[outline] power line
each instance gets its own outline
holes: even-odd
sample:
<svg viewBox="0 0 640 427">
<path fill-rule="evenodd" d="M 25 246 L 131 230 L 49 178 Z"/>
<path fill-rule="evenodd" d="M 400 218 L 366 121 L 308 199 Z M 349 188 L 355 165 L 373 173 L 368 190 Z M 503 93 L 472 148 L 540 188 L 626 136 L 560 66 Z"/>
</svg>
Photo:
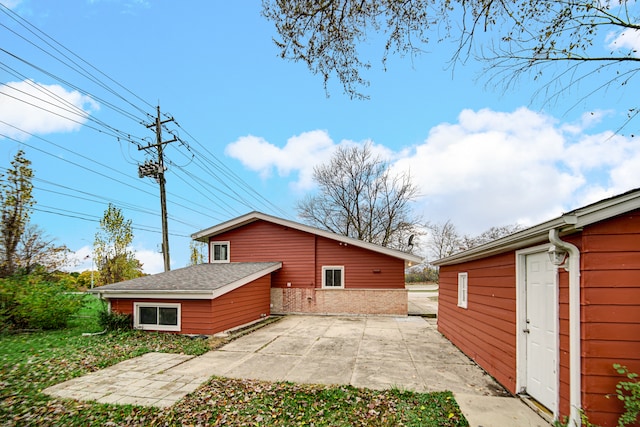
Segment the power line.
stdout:
<svg viewBox="0 0 640 427">
<path fill-rule="evenodd" d="M 33 83 L 30 78 L 19 72 L 13 68 L 1 63 L 0 68 L 20 79 L 40 91 L 61 102 L 68 105 L 84 114 L 87 120 L 91 121 L 101 126 L 109 132 L 106 132 L 82 122 L 76 121 L 68 117 L 53 112 L 35 104 L 29 104 L 37 108 L 58 115 L 61 117 L 97 131 L 117 138 L 121 138 L 129 141 L 139 146 L 141 144 L 133 139 L 143 140 L 143 139 L 134 137 L 129 133 L 125 132 L 109 125 L 105 122 L 94 117 L 85 111 L 70 103 L 60 96 L 52 92 L 42 85 Z M 58 77 L 38 67 L 32 66 L 64 84 L 87 96 L 91 99 L 96 99 L 109 107 L 110 103 Z M 39 100 L 44 102 L 48 102 L 42 98 L 34 97 Z M 8 53 L 19 60 L 23 60 L 15 55 Z M 4 49 L 0 48 L 0 52 L 8 52 Z M 26 103 L 26 101 L 16 98 L 18 100 Z"/>
<path fill-rule="evenodd" d="M 162 127 L 182 143 L 176 151 L 190 160 L 185 166 L 174 165 L 175 171 L 170 171 L 198 194 L 227 213 L 237 212 L 232 201 L 254 210 L 257 204 L 286 218 L 289 214 L 271 202 L 234 172 L 185 129 L 176 123 L 177 127 L 184 131 L 192 140 L 199 144 L 202 150 L 197 150 L 191 147 L 161 122 L 156 129 L 156 134 L 160 134 Z M 36 41 L 4 25 L 0 25 L 15 35 L 107 92 L 113 95 L 149 118 L 152 116 L 113 87 L 112 82 L 139 101 L 151 108 L 150 104 L 15 13 L 4 6 L 0 10 L 29 32 Z M 79 116 L 98 125 L 98 127 L 82 122 L 83 126 L 117 139 L 130 142 L 138 146 L 147 145 L 144 138 L 137 137 L 116 128 L 54 94 L 45 87 L 34 83 L 28 83 L 45 95 L 47 99 L 23 92 L 26 95 L 48 105 L 60 108 L 63 113 L 59 115 L 69 120 L 74 120 L 63 112 Z M 141 125 L 145 119 L 141 119 L 137 114 L 108 101 L 53 73 L 1 47 L 0 51 L 23 64 L 70 87 Z M 166 192 L 172 199 L 170 203 L 192 211 L 202 215 L 212 211 L 210 206 L 205 206 L 174 192 Z M 74 162 L 67 161 L 68 163 L 150 195 L 151 193 Z M 65 160 L 23 142 L 7 137 L 12 140 L 61 160 Z M 56 113 L 25 99 L 19 100 L 52 114 Z M 9 71 L 25 81 L 32 81 L 18 71 L 8 67 Z M 204 173 L 193 173 L 186 168 L 191 165 Z M 186 200 L 191 207 L 175 202 L 175 200 Z M 85 159 L 93 160 L 74 151 L 67 150 Z M 99 162 L 93 162 L 103 168 L 114 169 Z M 209 176 L 219 185 L 211 186 Z M 57 100 L 60 104 L 49 102 L 49 98 Z M 174 119 L 166 113 L 162 115 L 170 120 Z M 130 175 L 117 171 L 129 179 Z M 108 81 L 103 80 L 99 75 L 104 76 Z M 157 115 L 159 120 L 160 112 L 158 107 Z M 202 207 L 197 211 L 193 206 Z M 164 165 L 161 173 L 164 178 Z M 58 148 L 67 149 L 55 144 Z M 16 129 L 16 127 L 0 121 Z M 35 136 L 26 131 L 27 135 Z"/>
<path fill-rule="evenodd" d="M 95 222 L 99 223 L 102 218 L 87 214 L 69 210 L 62 209 L 44 205 L 39 206 L 41 207 L 31 207 L 32 210 L 36 211 L 74 219 L 78 219 L 89 222 Z M 132 223 L 132 229 L 136 230 L 156 233 L 160 234 L 161 230 L 156 228 Z M 178 237 L 190 237 L 190 235 L 188 234 L 170 233 L 170 235 Z"/>
<path fill-rule="evenodd" d="M 210 151 L 199 140 L 189 133 L 186 129 L 182 128 L 178 122 L 176 124 L 180 129 L 184 130 L 187 135 L 201 147 L 208 156 L 209 157 L 200 154 L 201 159 L 205 162 L 209 163 L 213 167 L 221 172 L 242 188 L 247 192 L 250 193 L 265 206 L 280 214 L 284 217 L 288 217 L 288 213 L 267 199 L 239 176 L 232 170 L 222 162 Z M 194 153 L 197 154 L 199 153 L 191 148 L 187 148 Z"/>
<path fill-rule="evenodd" d="M 4 13 L 39 39 L 83 71 L 85 74 L 81 73 L 77 70 L 55 57 L 48 51 L 41 48 L 20 35 L 19 36 L 47 54 L 53 57 L 70 68 L 92 81 L 96 83 L 147 116 L 150 116 L 145 111 L 131 102 L 101 81 L 88 71 L 45 39 L 51 40 L 51 41 L 94 70 L 124 90 L 131 95 L 151 108 L 154 108 L 151 104 L 121 84 L 87 61 L 82 58 L 40 29 L 4 5 L 0 4 L 2 12 Z M 35 33 L 43 34 L 44 38 Z"/>
</svg>

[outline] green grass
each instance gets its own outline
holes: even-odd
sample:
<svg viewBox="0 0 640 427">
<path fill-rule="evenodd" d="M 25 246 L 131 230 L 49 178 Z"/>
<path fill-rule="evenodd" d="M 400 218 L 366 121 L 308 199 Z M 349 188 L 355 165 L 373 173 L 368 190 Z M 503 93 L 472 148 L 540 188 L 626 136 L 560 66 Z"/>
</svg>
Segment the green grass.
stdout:
<svg viewBox="0 0 640 427">
<path fill-rule="evenodd" d="M 110 405 L 51 398 L 41 392 L 47 387 L 152 351 L 199 355 L 209 350 L 209 342 L 177 335 L 130 331 L 83 337 L 84 332 L 99 332 L 96 315 L 99 305 L 95 300 L 88 299 L 89 304 L 71 321 L 67 330 L 0 335 L 0 426 L 61 426 L 110 425 L 114 426 L 163 425 L 176 425 L 345 426 L 468 426 L 451 393 L 416 393 L 397 390 L 376 391 L 345 386 L 321 386 L 229 379 L 215 377 L 171 408 L 161 409 L 127 405 Z"/>
</svg>

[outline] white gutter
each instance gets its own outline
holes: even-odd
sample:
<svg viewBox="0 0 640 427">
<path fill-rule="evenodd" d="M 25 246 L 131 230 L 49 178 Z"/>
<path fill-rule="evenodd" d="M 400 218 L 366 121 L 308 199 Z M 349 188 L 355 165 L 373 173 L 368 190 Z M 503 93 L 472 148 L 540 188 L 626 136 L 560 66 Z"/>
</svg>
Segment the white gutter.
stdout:
<svg viewBox="0 0 640 427">
<path fill-rule="evenodd" d="M 559 235 L 559 230 L 556 228 L 549 230 L 549 241 L 555 246 L 568 252 L 569 292 L 569 345 L 570 359 L 569 363 L 570 387 L 570 416 L 569 425 L 581 426 L 581 419 L 580 414 L 581 406 L 581 356 L 580 289 L 580 251 L 574 244 L 560 240 Z"/>
</svg>

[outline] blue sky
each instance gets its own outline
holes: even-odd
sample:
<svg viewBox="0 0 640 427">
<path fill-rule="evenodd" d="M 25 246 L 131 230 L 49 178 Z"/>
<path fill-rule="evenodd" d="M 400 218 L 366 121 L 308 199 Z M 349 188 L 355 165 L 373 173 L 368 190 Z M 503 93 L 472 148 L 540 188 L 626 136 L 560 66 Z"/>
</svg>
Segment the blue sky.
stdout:
<svg viewBox="0 0 640 427">
<path fill-rule="evenodd" d="M 482 72 L 483 65 L 471 60 L 453 70 L 447 67 L 454 46 L 447 43 L 427 45 L 424 54 L 415 58 L 391 57 L 384 72 L 375 40 L 361 47 L 373 67 L 364 74 L 372 83 L 365 89 L 371 100 L 351 100 L 333 80 L 327 98 L 320 77 L 312 75 L 304 65 L 281 60 L 272 41 L 274 26 L 260 16 L 261 2 L 104 0 L 0 0 L 0 48 L 0 163 L 5 169 L 20 148 L 33 163 L 36 207 L 31 220 L 59 243 L 66 244 L 81 261 L 88 253 L 107 203 L 113 202 L 135 226 L 133 248 L 149 274 L 162 271 L 158 186 L 151 178 L 138 179 L 137 165 L 151 157 L 136 147 L 155 136 L 144 124 L 151 121 L 157 104 L 178 123 L 166 123 L 184 143 L 172 143 L 166 148 L 169 225 L 172 269 L 187 265 L 190 234 L 255 209 L 296 220 L 295 202 L 314 190 L 311 175 L 314 166 L 328 159 L 339 144 L 362 144 L 369 141 L 397 172 L 410 172 L 421 193 L 413 208 L 425 221 L 442 222 L 450 219 L 462 233 L 477 234 L 490 227 L 518 222 L 529 226 L 579 206 L 637 187 L 640 175 L 640 144 L 630 135 L 638 132 L 636 121 L 614 135 L 637 99 L 638 83 L 632 80 L 623 88 L 614 85 L 592 97 L 583 97 L 608 79 L 606 73 L 596 74 L 549 103 L 544 96 L 533 96 L 543 88 L 540 82 L 524 79 L 508 90 L 488 83 Z M 615 40 L 622 47 L 640 46 L 637 34 L 601 34 L 593 50 L 607 54 Z M 81 109 L 80 115 L 57 109 L 61 98 Z M 46 35 L 28 32 L 18 21 L 34 25 Z M 73 70 L 79 65 L 89 72 L 90 79 Z M 91 268 L 87 260 L 74 269 Z M 47 39 L 59 52 L 43 43 Z"/>
</svg>

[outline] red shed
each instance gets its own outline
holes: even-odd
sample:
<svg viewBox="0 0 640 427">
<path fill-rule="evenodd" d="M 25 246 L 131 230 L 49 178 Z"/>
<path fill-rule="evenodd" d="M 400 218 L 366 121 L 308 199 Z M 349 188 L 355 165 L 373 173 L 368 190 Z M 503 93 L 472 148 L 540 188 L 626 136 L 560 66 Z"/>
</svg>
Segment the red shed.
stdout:
<svg viewBox="0 0 640 427">
<path fill-rule="evenodd" d="M 271 286 L 271 313 L 287 313 L 407 315 L 407 293 L 404 280 L 405 265 L 422 261 L 421 257 L 322 230 L 295 222 L 257 212 L 253 212 L 191 235 L 193 239 L 207 243 L 209 247 L 209 263 L 234 263 L 271 261 L 276 260 L 282 263 L 282 268 L 273 274 Z"/>
<path fill-rule="evenodd" d="M 438 328 L 449 339 L 511 392 L 532 398 L 547 409 L 556 420 L 569 415 L 572 425 L 580 425 L 579 410 L 584 410 L 591 423 L 604 426 L 614 426 L 623 410 L 622 403 L 615 396 L 617 382 L 627 379 L 614 370 L 613 363 L 625 365 L 633 372 L 640 373 L 640 189 L 632 191 L 580 208 L 549 221 L 476 248 L 436 261 L 440 269 Z"/>
</svg>

